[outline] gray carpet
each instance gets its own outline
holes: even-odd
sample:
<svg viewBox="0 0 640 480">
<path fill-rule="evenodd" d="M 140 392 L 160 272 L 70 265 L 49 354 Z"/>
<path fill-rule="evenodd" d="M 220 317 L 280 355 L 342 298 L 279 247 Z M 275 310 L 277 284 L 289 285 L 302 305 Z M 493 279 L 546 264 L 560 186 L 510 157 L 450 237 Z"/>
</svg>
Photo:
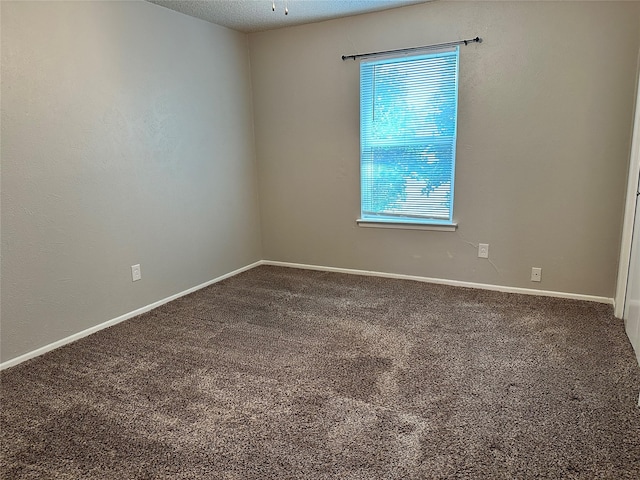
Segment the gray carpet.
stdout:
<svg viewBox="0 0 640 480">
<path fill-rule="evenodd" d="M 577 478 L 638 479 L 640 475 L 640 409 L 635 405 L 640 387 L 640 371 L 620 320 L 613 318 L 611 306 L 577 301 L 507 294 L 413 282 L 261 266 L 1 373 L 1 479 L 37 478 L 42 479 L 294 479 Z"/>
</svg>

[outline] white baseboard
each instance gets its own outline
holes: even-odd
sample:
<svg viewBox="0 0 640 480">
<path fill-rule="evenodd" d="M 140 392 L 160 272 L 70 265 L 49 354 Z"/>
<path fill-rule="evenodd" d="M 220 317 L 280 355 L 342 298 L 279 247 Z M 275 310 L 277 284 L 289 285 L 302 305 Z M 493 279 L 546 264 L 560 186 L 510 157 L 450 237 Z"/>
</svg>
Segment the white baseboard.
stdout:
<svg viewBox="0 0 640 480">
<path fill-rule="evenodd" d="M 101 330 L 137 316 L 186 295 L 233 276 L 261 265 L 267 265 L 350 274 L 409 280 L 431 283 L 513 293 L 574 299 L 609 304 L 613 304 L 612 298 L 571 293 L 541 290 L 468 282 L 410 275 L 353 269 L 266 260 L 261 260 L 248 265 L 191 288 L 92 327 L 7 361 L 0 363 L 0 370 L 6 369 L 97 332 Z"/>
<path fill-rule="evenodd" d="M 609 304 L 613 305 L 613 298 L 572 293 L 542 290 L 469 282 L 454 280 L 409 275 L 363 270 L 302 264 L 267 260 L 262 260 L 260 264 L 321 271 L 370 276 L 418 281 L 422 282 L 488 290 L 511 293 L 572 299 Z"/>
<path fill-rule="evenodd" d="M 203 283 L 130 312 L 79 332 L 42 347 L 4 362 L 0 364 L 0 371 L 41 355 L 104 329 L 147 312 L 176 299 L 189 294 L 255 267 L 261 265 L 263 261 L 258 261 Z"/>
</svg>

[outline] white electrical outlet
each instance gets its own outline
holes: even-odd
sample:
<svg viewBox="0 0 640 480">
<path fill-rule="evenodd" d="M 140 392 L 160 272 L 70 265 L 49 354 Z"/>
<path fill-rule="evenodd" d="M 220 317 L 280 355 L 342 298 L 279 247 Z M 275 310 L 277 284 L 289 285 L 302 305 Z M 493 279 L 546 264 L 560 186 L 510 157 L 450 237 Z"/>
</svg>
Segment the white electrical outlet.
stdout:
<svg viewBox="0 0 640 480">
<path fill-rule="evenodd" d="M 140 264 L 135 265 L 131 266 L 132 280 L 133 282 L 137 281 L 141 279 L 141 269 Z"/>
<path fill-rule="evenodd" d="M 541 280 L 541 271 L 542 269 L 538 267 L 532 267 L 531 272 L 531 281 L 536 282 L 540 282 Z"/>
<path fill-rule="evenodd" d="M 489 244 L 484 244 L 480 243 L 478 247 L 478 258 L 488 258 L 489 256 Z"/>
</svg>

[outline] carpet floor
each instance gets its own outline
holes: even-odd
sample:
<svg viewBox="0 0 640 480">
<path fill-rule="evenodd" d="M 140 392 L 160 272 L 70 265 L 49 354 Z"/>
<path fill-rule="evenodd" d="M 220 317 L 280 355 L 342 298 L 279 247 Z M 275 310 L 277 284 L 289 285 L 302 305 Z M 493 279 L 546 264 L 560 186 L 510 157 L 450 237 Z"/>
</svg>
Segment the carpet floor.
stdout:
<svg viewBox="0 0 640 480">
<path fill-rule="evenodd" d="M 2 372 L 0 479 L 421 479 L 640 478 L 640 409 L 636 406 L 640 383 L 640 370 L 620 320 L 613 317 L 611 305 L 502 293 L 398 280 L 261 266 Z"/>
</svg>

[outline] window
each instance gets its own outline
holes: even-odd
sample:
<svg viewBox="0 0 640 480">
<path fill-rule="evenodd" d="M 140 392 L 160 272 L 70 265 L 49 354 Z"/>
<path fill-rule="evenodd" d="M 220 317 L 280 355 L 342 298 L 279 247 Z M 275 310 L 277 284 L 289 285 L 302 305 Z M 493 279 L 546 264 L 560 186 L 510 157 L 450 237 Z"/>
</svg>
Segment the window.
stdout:
<svg viewBox="0 0 640 480">
<path fill-rule="evenodd" d="M 361 218 L 358 223 L 453 225 L 453 210 L 458 90 L 458 47 L 418 56 L 381 59 L 361 62 Z"/>
</svg>

